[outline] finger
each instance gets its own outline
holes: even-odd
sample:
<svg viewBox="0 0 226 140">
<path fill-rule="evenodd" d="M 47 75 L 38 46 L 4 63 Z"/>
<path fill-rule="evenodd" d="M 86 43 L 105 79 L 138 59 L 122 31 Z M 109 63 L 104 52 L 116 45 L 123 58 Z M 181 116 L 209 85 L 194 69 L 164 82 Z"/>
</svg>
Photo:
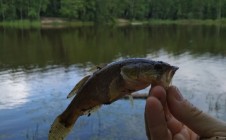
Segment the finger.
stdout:
<svg viewBox="0 0 226 140">
<path fill-rule="evenodd" d="M 154 86 L 156 87 L 152 87 L 150 91 L 150 96 L 156 97 L 161 103 L 164 107 L 165 116 L 167 123 L 167 125 L 172 134 L 173 135 L 181 131 L 182 127 L 183 127 L 182 123 L 175 119 L 169 111 L 166 103 L 166 92 L 164 88 L 160 86 Z"/>
<path fill-rule="evenodd" d="M 199 140 L 199 135 L 198 135 L 191 130 L 191 129 L 184 125 L 184 126 L 188 131 L 190 136 L 190 140 Z"/>
<path fill-rule="evenodd" d="M 171 138 L 170 135 L 170 133 L 168 131 L 164 113 L 162 104 L 161 103 L 157 98 L 153 97 L 149 97 L 147 100 L 145 110 L 147 122 L 147 128 L 150 133 L 151 137 L 151 140 L 157 140 L 162 139 L 167 140 Z"/>
<path fill-rule="evenodd" d="M 163 106 L 166 104 L 166 92 L 164 88 L 160 86 L 154 86 L 156 87 L 151 87 L 149 94 L 150 93 L 149 95 L 155 97 L 160 101 Z"/>
<path fill-rule="evenodd" d="M 146 110 L 144 114 L 145 125 L 146 135 L 148 139 L 148 140 L 152 140 L 151 139 L 150 131 L 148 125 L 148 120 Z"/>
<path fill-rule="evenodd" d="M 226 136 L 226 123 L 222 121 L 216 119 L 212 117 L 201 111 L 186 100 L 184 99 L 177 88 L 173 86 L 172 86 L 168 88 L 167 92 L 168 96 L 167 97 L 167 101 L 169 108 L 170 112 L 174 115 L 173 116 L 186 125 L 192 130 L 202 137 L 221 136 Z"/>
<path fill-rule="evenodd" d="M 164 106 L 164 109 L 166 117 L 168 129 L 170 130 L 173 137 L 173 140 L 182 140 L 184 139 L 189 140 L 187 139 L 194 140 L 198 140 L 198 135 L 195 133 L 190 129 L 184 125 L 173 116 L 170 112 L 167 106 L 167 104 L 165 108 Z"/>
<path fill-rule="evenodd" d="M 216 136 L 215 137 L 207 138 L 202 138 L 199 140 L 226 140 L 226 137 L 222 137 Z"/>
<path fill-rule="evenodd" d="M 185 127 L 183 127 L 180 132 L 181 133 L 178 133 L 173 136 L 173 140 L 194 140 L 190 138 L 192 137 L 190 137 L 188 129 Z"/>
<path fill-rule="evenodd" d="M 160 101 L 162 105 L 164 105 L 166 101 L 166 92 L 163 87 L 159 86 L 153 86 L 153 84 L 149 92 L 149 96 L 156 97 Z M 147 121 L 148 119 L 146 111 L 145 112 L 144 116 L 145 122 L 145 124 L 146 134 L 149 140 L 150 139 L 151 139 L 150 131 L 149 130 Z"/>
<path fill-rule="evenodd" d="M 167 104 L 164 108 L 165 113 L 167 122 L 168 129 L 171 131 L 172 135 L 174 135 L 180 132 L 183 127 L 183 124 L 174 117 L 170 112 L 167 106 Z"/>
<path fill-rule="evenodd" d="M 160 100 L 161 104 L 164 106 L 164 110 L 167 122 L 167 125 L 172 134 L 173 135 L 179 132 L 179 130 L 180 132 L 183 126 L 182 123 L 175 119 L 172 115 L 168 109 L 168 107 L 166 103 L 166 92 L 164 88 L 160 86 L 154 86 L 156 87 L 152 87 L 150 91 L 150 96 L 153 96 Z"/>
</svg>

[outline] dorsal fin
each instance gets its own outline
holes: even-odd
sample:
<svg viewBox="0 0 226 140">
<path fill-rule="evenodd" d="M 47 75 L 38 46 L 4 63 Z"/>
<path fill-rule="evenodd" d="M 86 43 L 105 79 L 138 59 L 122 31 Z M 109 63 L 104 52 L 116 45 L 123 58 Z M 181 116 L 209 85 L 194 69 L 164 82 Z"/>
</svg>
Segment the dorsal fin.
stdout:
<svg viewBox="0 0 226 140">
<path fill-rule="evenodd" d="M 70 98 L 74 96 L 77 92 L 84 84 L 89 78 L 91 75 L 88 75 L 86 76 L 79 81 L 68 95 L 67 98 Z"/>
<path fill-rule="evenodd" d="M 101 64 L 100 64 L 90 68 L 89 71 L 91 72 L 95 72 L 100 70 L 106 66 L 108 65 L 104 63 L 103 63 Z"/>
<path fill-rule="evenodd" d="M 101 69 L 108 65 L 107 63 L 102 63 L 96 66 L 98 68 L 96 69 Z"/>
</svg>

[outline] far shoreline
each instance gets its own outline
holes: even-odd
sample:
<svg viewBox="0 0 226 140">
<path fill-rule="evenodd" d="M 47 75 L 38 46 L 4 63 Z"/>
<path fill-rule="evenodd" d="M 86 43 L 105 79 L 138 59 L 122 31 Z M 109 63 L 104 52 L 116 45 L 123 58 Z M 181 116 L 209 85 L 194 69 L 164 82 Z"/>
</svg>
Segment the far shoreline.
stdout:
<svg viewBox="0 0 226 140">
<path fill-rule="evenodd" d="M 64 18 L 48 17 L 44 17 L 39 20 L 35 21 L 25 20 L 20 20 L 10 21 L 0 22 L 0 27 L 22 28 L 56 28 L 73 27 L 88 26 L 92 26 L 97 25 L 93 22 L 81 21 L 73 20 L 69 20 Z M 99 25 L 104 25 L 123 26 L 130 26 L 149 25 L 207 25 L 222 26 L 226 26 L 226 18 L 221 18 L 223 19 L 206 19 L 202 20 L 198 19 L 180 19 L 176 20 L 162 19 L 153 19 L 142 21 L 136 20 L 120 19 L 116 19 L 112 22 Z"/>
</svg>

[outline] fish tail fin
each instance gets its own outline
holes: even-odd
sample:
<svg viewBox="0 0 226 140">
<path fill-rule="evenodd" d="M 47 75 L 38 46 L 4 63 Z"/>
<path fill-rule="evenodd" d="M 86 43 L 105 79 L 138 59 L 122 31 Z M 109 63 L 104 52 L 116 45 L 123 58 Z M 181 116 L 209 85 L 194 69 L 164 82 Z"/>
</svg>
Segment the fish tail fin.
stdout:
<svg viewBox="0 0 226 140">
<path fill-rule="evenodd" d="M 79 116 L 80 115 L 75 116 L 74 115 L 73 122 L 69 124 L 72 124 L 68 126 L 64 125 L 66 124 L 62 121 L 61 116 L 60 114 L 54 121 L 52 125 L 51 126 L 48 137 L 48 140 L 62 140 L 69 134 L 73 127 L 75 123 Z"/>
</svg>

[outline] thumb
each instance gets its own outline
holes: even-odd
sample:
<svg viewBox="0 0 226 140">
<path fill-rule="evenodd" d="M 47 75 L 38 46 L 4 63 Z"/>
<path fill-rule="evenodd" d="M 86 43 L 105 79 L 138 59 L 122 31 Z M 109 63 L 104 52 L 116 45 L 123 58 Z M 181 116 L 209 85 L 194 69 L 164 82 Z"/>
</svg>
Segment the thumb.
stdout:
<svg viewBox="0 0 226 140">
<path fill-rule="evenodd" d="M 175 118 L 176 118 L 196 133 L 201 137 L 205 137 L 222 136 L 226 136 L 226 123 L 222 121 L 218 120 L 203 112 L 197 108 L 192 105 L 191 103 L 184 99 L 177 88 L 173 86 L 172 86 L 168 88 L 167 93 L 167 101 L 170 111 Z"/>
</svg>

